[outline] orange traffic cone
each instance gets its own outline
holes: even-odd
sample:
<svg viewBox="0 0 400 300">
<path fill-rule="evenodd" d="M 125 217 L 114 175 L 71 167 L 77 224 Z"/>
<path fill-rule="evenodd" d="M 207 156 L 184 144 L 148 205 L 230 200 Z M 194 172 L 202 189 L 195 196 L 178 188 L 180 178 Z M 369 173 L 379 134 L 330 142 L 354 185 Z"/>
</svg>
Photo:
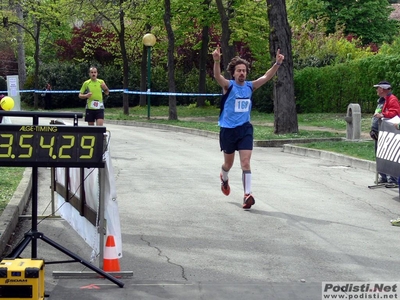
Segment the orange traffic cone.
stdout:
<svg viewBox="0 0 400 300">
<path fill-rule="evenodd" d="M 115 243 L 114 236 L 112 235 L 107 236 L 107 237 L 104 254 L 103 265 L 103 270 L 106 272 L 118 272 L 120 271 L 120 267 L 119 260 Z"/>
</svg>

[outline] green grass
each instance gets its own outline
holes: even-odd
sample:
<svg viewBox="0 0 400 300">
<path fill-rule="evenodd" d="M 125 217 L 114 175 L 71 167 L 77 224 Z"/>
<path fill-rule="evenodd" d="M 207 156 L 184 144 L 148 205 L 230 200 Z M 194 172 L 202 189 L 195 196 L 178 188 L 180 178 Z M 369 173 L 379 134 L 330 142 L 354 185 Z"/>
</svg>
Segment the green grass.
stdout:
<svg viewBox="0 0 400 300">
<path fill-rule="evenodd" d="M 273 133 L 274 115 L 252 111 L 252 122 L 254 126 L 254 136 L 255 140 L 289 139 L 304 138 L 313 138 L 346 137 L 346 123 L 344 119 L 346 113 L 340 114 L 298 114 L 298 122 L 299 128 L 304 127 L 294 134 L 277 135 Z M 148 114 L 148 107 L 130 107 L 129 116 L 123 114 L 122 108 L 107 108 L 105 111 L 105 119 L 114 120 L 127 120 L 165 124 L 182 127 L 193 128 L 215 132 L 220 132 L 217 123 L 220 109 L 210 106 L 199 108 L 192 106 L 177 106 L 178 121 L 168 121 L 168 112 L 169 108 L 165 106 L 150 108 L 150 119 L 147 118 Z M 375 160 L 374 151 L 374 144 L 372 140 L 368 139 L 366 141 L 358 142 L 343 141 L 335 142 L 316 142 L 305 144 L 298 144 L 305 147 L 335 152 L 354 157 L 373 161 Z M 21 179 L 24 169 L 22 168 L 3 168 L 0 168 L 0 214 L 8 202 L 11 198 Z M 362 116 L 362 133 L 370 132 L 371 116 Z M 67 110 L 74 112 L 84 112 L 84 108 L 75 108 Z M 67 111 L 65 109 L 53 111 Z M 30 109 L 24 107 L 24 111 Z"/>
<path fill-rule="evenodd" d="M 299 145 L 303 147 L 316 149 L 334 152 L 349 156 L 372 161 L 375 161 L 374 146 L 374 141 L 363 141 L 355 142 L 347 141 L 325 142 L 321 142 L 307 143 Z"/>
<path fill-rule="evenodd" d="M 1 177 L 0 184 L 0 215 L 12 197 L 22 178 L 23 173 L 25 168 L 9 167 L 0 167 L 0 179 Z"/>
</svg>

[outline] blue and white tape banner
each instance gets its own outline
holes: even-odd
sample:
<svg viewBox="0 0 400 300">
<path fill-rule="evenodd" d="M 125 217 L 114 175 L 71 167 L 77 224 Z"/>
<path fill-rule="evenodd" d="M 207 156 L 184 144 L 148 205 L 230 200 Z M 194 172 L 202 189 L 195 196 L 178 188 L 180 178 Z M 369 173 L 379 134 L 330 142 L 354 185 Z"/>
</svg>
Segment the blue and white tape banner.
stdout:
<svg viewBox="0 0 400 300">
<path fill-rule="evenodd" d="M 221 94 L 206 94 L 188 93 L 178 93 L 160 92 L 151 92 L 133 91 L 125 90 L 124 93 L 129 94 L 145 94 L 163 96 L 221 96 Z"/>
<path fill-rule="evenodd" d="M 128 94 L 150 95 L 159 96 L 187 96 L 196 97 L 201 96 L 208 97 L 206 96 L 213 97 L 221 96 L 221 94 L 191 93 L 178 93 L 162 92 L 140 91 L 131 91 L 123 89 L 112 89 L 111 88 L 110 93 L 116 93 L 118 92 Z M 21 90 L 18 92 L 23 93 L 30 93 L 43 94 L 47 93 L 52 94 L 79 94 L 80 90 L 62 90 L 58 91 L 54 90 L 50 91 L 42 90 Z M 9 92 L 7 91 L 0 91 L 0 94 L 6 94 Z"/>
</svg>

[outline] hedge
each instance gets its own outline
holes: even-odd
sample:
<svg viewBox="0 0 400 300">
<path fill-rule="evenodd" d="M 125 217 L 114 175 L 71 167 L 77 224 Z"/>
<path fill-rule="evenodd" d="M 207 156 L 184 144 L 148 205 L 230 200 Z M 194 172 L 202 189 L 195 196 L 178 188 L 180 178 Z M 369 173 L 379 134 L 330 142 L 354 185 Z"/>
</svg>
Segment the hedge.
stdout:
<svg viewBox="0 0 400 300">
<path fill-rule="evenodd" d="M 370 57 L 332 66 L 328 66 L 321 68 L 307 68 L 296 71 L 294 77 L 296 102 L 299 113 L 336 113 L 345 112 L 349 103 L 358 103 L 363 113 L 372 113 L 376 106 L 377 97 L 376 90 L 373 85 L 383 80 L 387 80 L 392 84 L 393 92 L 396 96 L 396 89 L 400 93 L 399 85 L 400 81 L 400 56 L 392 56 L 376 55 Z"/>
</svg>

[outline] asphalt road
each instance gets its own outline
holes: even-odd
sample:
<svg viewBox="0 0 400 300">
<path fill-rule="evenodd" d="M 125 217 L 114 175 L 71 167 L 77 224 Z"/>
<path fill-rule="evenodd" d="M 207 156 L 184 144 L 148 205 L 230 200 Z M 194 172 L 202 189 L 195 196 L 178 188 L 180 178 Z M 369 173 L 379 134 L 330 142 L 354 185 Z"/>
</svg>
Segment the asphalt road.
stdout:
<svg viewBox="0 0 400 300">
<path fill-rule="evenodd" d="M 122 271 L 133 271 L 133 277 L 120 278 L 125 284 L 122 289 L 107 280 L 96 278 L 53 278 L 53 270 L 88 270 L 79 264 L 46 265 L 46 290 L 51 299 L 64 300 L 76 298 L 85 299 L 264 299 L 321 299 L 321 282 L 378 281 L 388 282 L 399 281 L 398 256 L 399 227 L 391 226 L 389 220 L 400 216 L 399 190 L 386 188 L 368 189 L 376 176 L 373 172 L 335 162 L 283 152 L 281 148 L 255 148 L 252 155 L 253 193 L 257 202 L 249 212 L 241 208 L 243 193 L 238 155 L 230 174 L 231 196 L 224 196 L 220 190 L 219 174 L 222 158 L 217 139 L 167 130 L 106 124 L 111 133 L 111 154 L 116 180 L 123 244 Z M 37 226 L 44 234 L 86 259 L 90 258 L 91 250 L 63 219 L 46 219 Z M 49 169 L 39 168 L 40 214 L 47 214 L 50 197 L 49 182 Z M 47 260 L 56 260 L 63 256 L 58 251 L 39 241 L 39 256 Z M 20 222 L 20 230 L 15 240 L 30 228 L 29 219 Z M 25 258 L 30 256 L 29 245 L 24 252 Z"/>
</svg>

